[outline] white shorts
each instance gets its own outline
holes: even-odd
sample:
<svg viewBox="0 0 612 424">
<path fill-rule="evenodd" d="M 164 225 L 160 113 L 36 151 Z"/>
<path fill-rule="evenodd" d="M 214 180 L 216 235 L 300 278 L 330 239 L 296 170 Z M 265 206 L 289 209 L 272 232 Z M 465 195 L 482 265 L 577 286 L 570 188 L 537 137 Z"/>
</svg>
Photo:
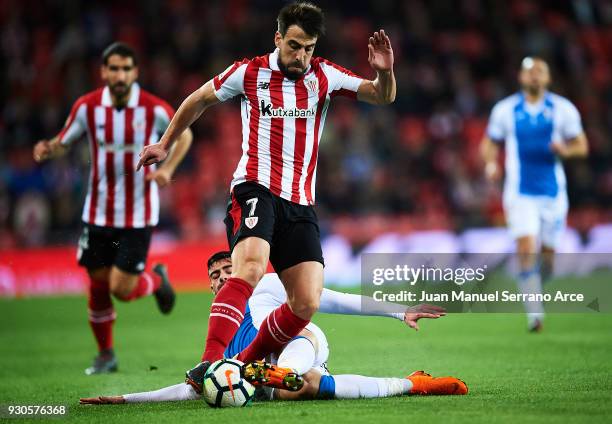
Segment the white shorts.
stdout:
<svg viewBox="0 0 612 424">
<path fill-rule="evenodd" d="M 511 195 L 504 195 L 503 204 L 507 225 L 512 236 L 515 239 L 526 236 L 532 236 L 539 237 L 543 246 L 552 248 L 556 248 L 559 244 L 566 227 L 566 221 L 568 210 L 568 202 L 566 194 L 563 193 L 554 198 L 543 196 Z"/>
</svg>

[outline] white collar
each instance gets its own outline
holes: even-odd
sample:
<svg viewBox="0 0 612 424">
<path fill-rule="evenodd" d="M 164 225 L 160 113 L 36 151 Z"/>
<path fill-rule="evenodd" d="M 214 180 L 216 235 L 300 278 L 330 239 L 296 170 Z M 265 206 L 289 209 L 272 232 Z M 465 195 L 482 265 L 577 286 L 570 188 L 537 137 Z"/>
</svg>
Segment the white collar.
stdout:
<svg viewBox="0 0 612 424">
<path fill-rule="evenodd" d="M 130 92 L 130 98 L 129 98 L 126 106 L 132 108 L 138 106 L 140 93 L 140 88 L 138 82 L 133 82 Z M 102 93 L 102 97 L 101 102 L 102 106 L 112 107 L 112 99 L 110 94 L 110 90 L 108 86 L 105 86 Z"/>
<path fill-rule="evenodd" d="M 269 56 L 269 63 L 270 69 L 274 70 L 275 71 L 280 71 L 278 64 L 279 53 L 279 49 L 277 47 Z"/>
</svg>

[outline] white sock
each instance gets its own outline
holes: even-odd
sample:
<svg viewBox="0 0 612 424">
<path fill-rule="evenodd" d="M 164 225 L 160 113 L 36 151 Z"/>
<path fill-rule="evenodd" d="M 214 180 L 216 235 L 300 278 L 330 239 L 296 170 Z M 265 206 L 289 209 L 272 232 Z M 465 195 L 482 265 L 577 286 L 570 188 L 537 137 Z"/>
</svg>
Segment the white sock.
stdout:
<svg viewBox="0 0 612 424">
<path fill-rule="evenodd" d="M 404 378 L 383 378 L 369 377 L 357 375 L 336 375 L 332 376 L 335 381 L 335 398 L 340 399 L 373 398 L 378 398 L 396 396 L 409 393 L 412 388 L 412 382 Z"/>
<path fill-rule="evenodd" d="M 313 368 L 316 357 L 315 349 L 311 341 L 304 337 L 299 337 L 290 341 L 285 347 L 278 358 L 277 365 L 284 368 L 290 368 L 297 372 L 299 375 L 303 375 L 312 368 Z"/>
<path fill-rule="evenodd" d="M 195 400 L 201 397 L 193 388 L 191 385 L 184 383 L 180 383 L 175 385 L 167 387 L 155 391 L 127 394 L 122 396 L 127 403 L 162 402 L 167 401 Z"/>
<path fill-rule="evenodd" d="M 518 278 L 518 287 L 521 294 L 542 294 L 541 274 L 535 269 L 534 270 L 521 272 Z M 525 301 L 524 303 L 527 314 L 529 326 L 533 326 L 537 320 L 542 320 L 544 316 L 544 310 L 542 302 L 531 301 Z"/>
</svg>

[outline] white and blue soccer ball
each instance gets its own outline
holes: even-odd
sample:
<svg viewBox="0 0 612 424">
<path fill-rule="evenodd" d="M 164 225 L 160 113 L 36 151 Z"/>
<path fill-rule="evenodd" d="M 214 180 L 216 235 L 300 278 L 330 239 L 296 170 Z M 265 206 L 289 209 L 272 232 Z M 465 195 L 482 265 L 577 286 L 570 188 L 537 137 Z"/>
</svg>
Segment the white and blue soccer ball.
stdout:
<svg viewBox="0 0 612 424">
<path fill-rule="evenodd" d="M 243 378 L 241 372 L 243 362 L 233 359 L 222 359 L 211 364 L 206 373 L 204 378 L 203 391 L 203 398 L 208 405 L 212 407 L 240 407 L 247 406 L 252 399 L 255 391 L 255 387 Z"/>
</svg>

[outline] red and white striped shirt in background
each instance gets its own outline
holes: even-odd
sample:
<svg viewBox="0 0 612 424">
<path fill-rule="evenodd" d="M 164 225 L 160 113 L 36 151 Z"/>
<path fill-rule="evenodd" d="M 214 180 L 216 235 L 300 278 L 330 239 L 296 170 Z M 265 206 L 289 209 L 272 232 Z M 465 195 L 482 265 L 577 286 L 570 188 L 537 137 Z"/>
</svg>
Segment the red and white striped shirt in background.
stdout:
<svg viewBox="0 0 612 424">
<path fill-rule="evenodd" d="M 335 96 L 340 95 L 355 98 L 359 86 L 363 80 L 351 72 L 331 62 L 318 57 L 312 58 L 310 65 L 303 77 L 295 81 L 285 78 L 278 66 L 278 49 L 273 53 L 240 62 L 236 62 L 213 80 L 215 93 L 220 102 L 242 94 L 241 104 L 242 126 L 242 156 L 233 177 L 231 188 L 247 180 L 266 186 L 274 194 L 292 202 L 307 205 L 314 205 L 315 195 L 316 166 L 318 154 L 318 147 L 330 100 Z"/>
<path fill-rule="evenodd" d="M 78 99 L 73 106 L 69 117 L 59 136 L 62 145 L 68 145 L 86 133 L 90 144 L 91 166 L 88 191 L 84 206 L 82 217 L 84 222 L 93 225 L 120 228 L 140 228 L 157 225 L 159 217 L 159 198 L 157 184 L 153 181 L 146 181 L 146 175 L 154 170 L 155 166 L 145 167 L 143 172 L 135 172 L 139 158 L 138 154 L 145 145 L 156 143 L 167 127 L 174 113 L 173 109 L 164 101 L 140 88 L 138 84 L 133 83 L 126 108 L 113 108 L 109 88 L 105 87 L 86 94 Z"/>
</svg>

